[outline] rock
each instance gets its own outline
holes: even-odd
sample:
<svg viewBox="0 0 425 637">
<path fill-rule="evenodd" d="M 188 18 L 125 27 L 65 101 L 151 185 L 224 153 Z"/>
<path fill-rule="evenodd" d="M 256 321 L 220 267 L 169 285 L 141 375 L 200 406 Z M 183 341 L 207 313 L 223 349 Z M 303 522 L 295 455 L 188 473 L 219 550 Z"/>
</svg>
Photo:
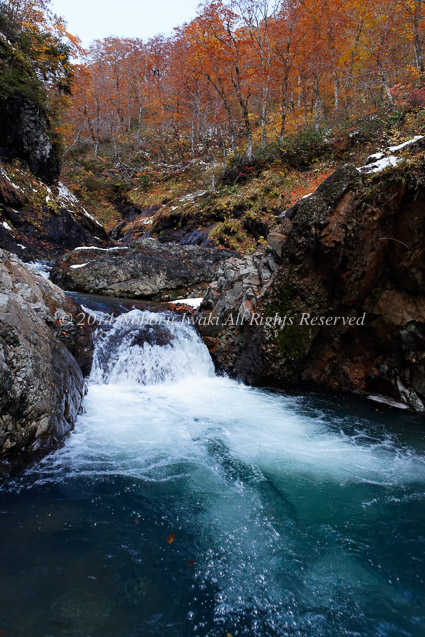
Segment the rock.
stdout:
<svg viewBox="0 0 425 637">
<path fill-rule="evenodd" d="M 230 251 L 172 244 L 162 244 L 154 239 L 139 239 L 126 246 L 118 246 L 107 249 L 77 249 L 61 258 L 52 272 L 52 280 L 65 289 L 112 296 L 165 300 L 174 300 L 183 295 L 202 296 L 209 283 L 215 278 L 219 264 L 235 254 Z"/>
<path fill-rule="evenodd" d="M 63 292 L 49 281 L 29 271 L 15 255 L 0 250 L 0 452 L 1 456 L 51 445 L 62 438 L 71 428 L 79 412 L 85 391 L 85 385 L 82 373 L 76 361 L 61 340 L 61 318 L 72 312 Z"/>
<path fill-rule="evenodd" d="M 323 183 L 312 196 L 301 200 L 280 219 L 280 225 L 269 237 L 269 246 L 265 250 L 236 262 L 228 261 L 220 270 L 216 281 L 211 284 L 203 308 L 210 325 L 203 331 L 218 368 L 253 384 L 288 388 L 317 387 L 347 391 L 362 395 L 381 394 L 403 403 L 416 411 L 425 412 L 425 249 L 425 164 L 423 157 L 412 164 L 400 166 L 372 176 L 362 175 L 354 166 L 344 166 Z M 256 318 L 232 325 L 227 320 L 230 315 L 236 316 L 246 308 Z M 259 266 L 267 262 L 271 275 L 264 277 Z M 254 285 L 256 270 L 261 284 Z"/>
<path fill-rule="evenodd" d="M 42 106 L 25 97 L 17 95 L 6 100 L 0 100 L 0 155 L 4 160 L 20 159 L 26 162 L 33 174 L 49 184 L 53 183 L 58 177 L 60 172 L 60 152 L 58 144 L 53 140 L 49 119 L 46 112 Z"/>
<path fill-rule="evenodd" d="M 60 182 L 50 187 L 33 176 L 28 169 L 7 163 L 0 164 L 0 248 L 13 252 L 25 260 L 42 259 L 54 260 L 66 251 L 82 245 L 91 245 L 102 246 L 109 242 L 109 238 L 101 225 L 82 208 L 75 196 Z"/>
<path fill-rule="evenodd" d="M 284 245 L 286 238 L 284 234 L 276 232 L 271 232 L 268 236 L 268 241 L 269 245 L 274 253 L 275 253 L 277 257 L 281 258 L 282 254 L 282 249 Z"/>
</svg>

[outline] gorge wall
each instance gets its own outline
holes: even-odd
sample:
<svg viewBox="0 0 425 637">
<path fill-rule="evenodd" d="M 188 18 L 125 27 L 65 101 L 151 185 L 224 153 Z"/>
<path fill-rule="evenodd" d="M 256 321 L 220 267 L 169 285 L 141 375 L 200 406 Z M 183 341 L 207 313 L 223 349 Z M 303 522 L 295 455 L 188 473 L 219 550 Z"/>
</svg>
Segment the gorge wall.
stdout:
<svg viewBox="0 0 425 637">
<path fill-rule="evenodd" d="M 224 263 L 217 280 L 210 288 L 203 306 L 209 317 L 207 325 L 201 329 L 219 368 L 252 384 L 286 388 L 315 387 L 353 392 L 361 395 L 380 394 L 390 397 L 421 413 L 425 411 L 425 183 L 424 141 L 419 139 L 416 144 L 408 147 L 392 168 L 381 171 L 380 166 L 360 169 L 347 165 L 339 169 L 312 194 L 281 215 L 279 226 L 270 234 L 268 247 L 256 254 L 244 256 L 242 267 L 231 261 Z M 244 324 L 234 324 L 241 315 L 245 316 Z"/>
</svg>

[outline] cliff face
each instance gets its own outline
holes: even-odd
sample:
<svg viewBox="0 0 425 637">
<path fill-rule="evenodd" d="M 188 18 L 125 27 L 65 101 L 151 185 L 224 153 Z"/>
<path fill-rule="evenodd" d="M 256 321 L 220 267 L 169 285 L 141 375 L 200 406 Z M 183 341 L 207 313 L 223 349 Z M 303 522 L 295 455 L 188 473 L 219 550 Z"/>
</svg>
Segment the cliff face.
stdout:
<svg viewBox="0 0 425 637">
<path fill-rule="evenodd" d="M 5 100 L 0 100 L 0 158 L 7 161 L 18 159 L 26 163 L 34 175 L 41 179 L 48 184 L 53 183 L 60 175 L 60 153 L 58 145 L 52 138 L 48 116 L 42 106 L 29 99 L 18 95 Z"/>
<path fill-rule="evenodd" d="M 382 164 L 359 170 L 352 166 L 345 166 L 337 171 L 310 196 L 301 200 L 281 217 L 280 224 L 269 237 L 269 245 L 264 253 L 246 257 L 244 270 L 222 270 L 218 281 L 210 288 L 205 305 L 219 321 L 219 327 L 207 327 L 205 331 L 209 344 L 219 366 L 253 384 L 265 384 L 283 387 L 313 386 L 348 391 L 364 395 L 381 394 L 391 397 L 420 412 L 425 411 L 425 169 L 423 139 L 407 147 L 395 159 L 386 161 L 389 168 L 381 171 Z M 265 258 L 272 264 L 268 278 L 263 275 Z M 247 321 L 242 325 L 231 325 L 244 312 Z"/>
</svg>

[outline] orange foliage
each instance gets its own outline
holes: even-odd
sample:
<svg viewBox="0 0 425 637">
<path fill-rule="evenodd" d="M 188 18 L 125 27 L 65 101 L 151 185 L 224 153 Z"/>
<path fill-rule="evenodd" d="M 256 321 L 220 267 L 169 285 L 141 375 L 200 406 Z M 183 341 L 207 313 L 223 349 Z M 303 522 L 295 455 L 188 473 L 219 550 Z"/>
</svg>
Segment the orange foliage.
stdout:
<svg viewBox="0 0 425 637">
<path fill-rule="evenodd" d="M 72 106 L 68 114 L 69 143 L 90 142 L 96 153 L 100 143 L 108 143 L 118 156 L 121 142 L 128 142 L 151 158 L 165 162 L 170 149 L 183 159 L 205 157 L 212 163 L 231 152 L 238 153 L 242 147 L 249 160 L 256 142 L 263 147 L 271 141 L 281 141 L 302 122 L 319 127 L 332 119 L 342 119 L 384 106 L 395 108 L 397 99 L 392 87 L 411 85 L 412 69 L 416 71 L 414 91 L 422 91 L 424 66 L 422 53 L 425 36 L 425 3 L 419 0 L 233 0 L 230 4 L 222 0 L 204 2 L 196 19 L 178 28 L 171 38 L 156 37 L 147 42 L 136 39 L 110 38 L 95 42 L 78 70 Z M 422 101 L 422 92 L 415 96 Z"/>
</svg>

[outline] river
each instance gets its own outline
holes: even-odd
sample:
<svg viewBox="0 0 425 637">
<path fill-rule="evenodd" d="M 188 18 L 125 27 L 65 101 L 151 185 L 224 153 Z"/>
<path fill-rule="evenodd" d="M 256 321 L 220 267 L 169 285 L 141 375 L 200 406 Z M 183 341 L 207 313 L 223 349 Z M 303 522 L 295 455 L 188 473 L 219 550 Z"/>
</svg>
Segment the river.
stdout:
<svg viewBox="0 0 425 637">
<path fill-rule="evenodd" d="M 132 310 L 127 316 L 146 325 L 153 316 L 163 324 L 139 329 L 117 318 L 111 328 L 99 333 L 84 412 L 62 447 L 2 484 L 0 512 L 1 613 L 0 635 L 42 637 L 249 636 L 422 636 L 425 632 L 424 559 L 425 537 L 425 432 L 422 419 L 375 403 L 316 395 L 292 396 L 248 387 L 216 374 L 208 351 L 191 326 L 167 322 L 165 315 Z"/>
</svg>

